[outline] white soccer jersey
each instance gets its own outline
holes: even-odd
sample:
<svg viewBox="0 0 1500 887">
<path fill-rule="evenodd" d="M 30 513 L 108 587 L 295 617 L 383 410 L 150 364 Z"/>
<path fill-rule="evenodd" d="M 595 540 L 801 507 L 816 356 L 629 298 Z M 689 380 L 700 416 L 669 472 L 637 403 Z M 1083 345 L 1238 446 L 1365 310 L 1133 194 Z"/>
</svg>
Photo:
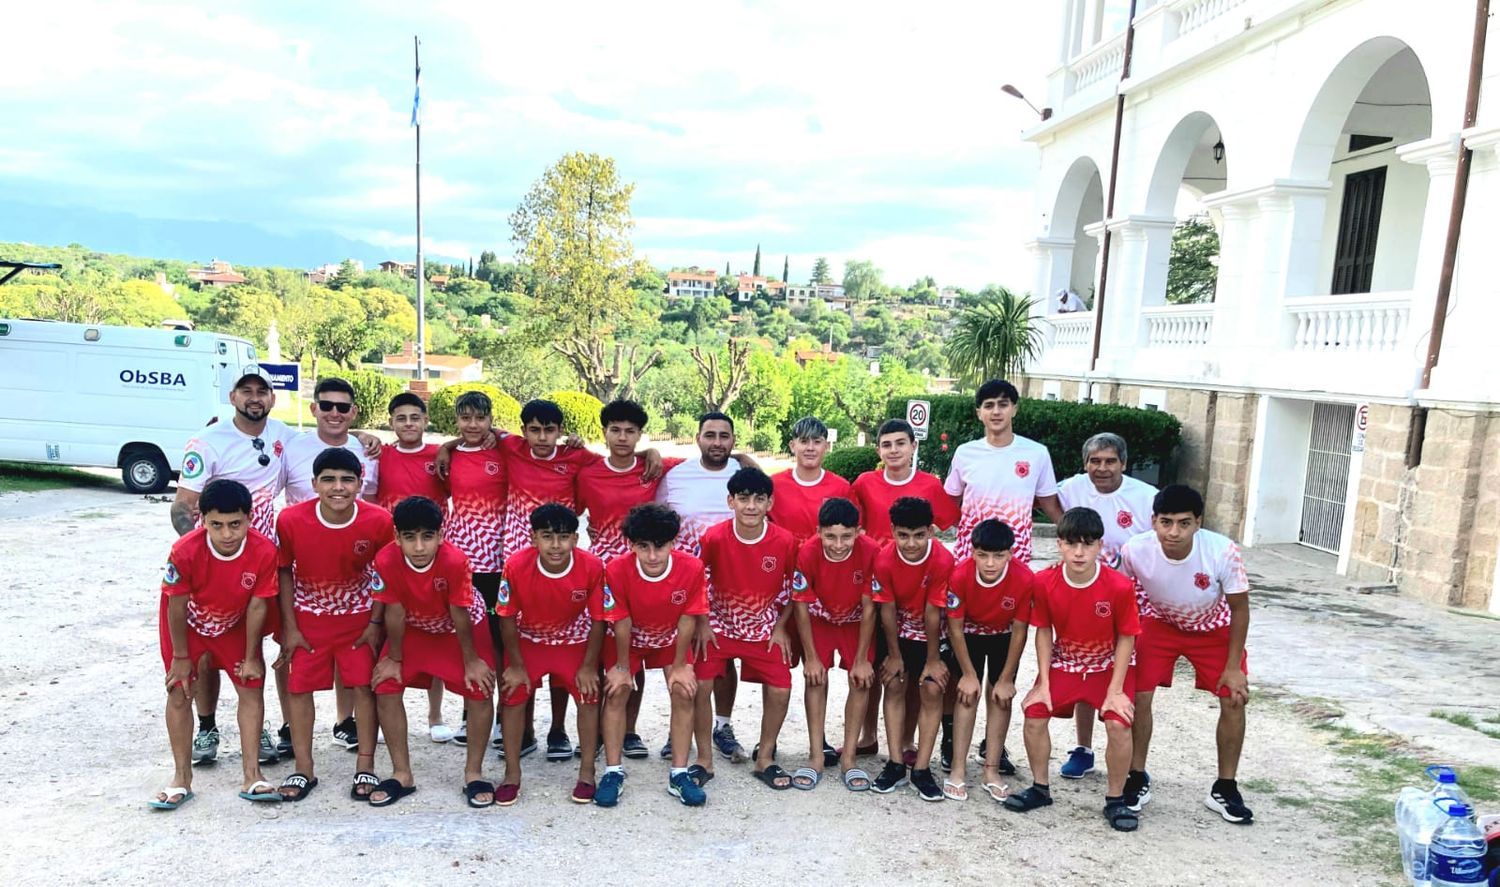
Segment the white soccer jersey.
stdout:
<svg viewBox="0 0 1500 887">
<path fill-rule="evenodd" d="M 733 512 L 728 505 L 728 481 L 740 467 L 733 459 L 722 469 L 714 471 L 705 468 L 698 457 L 687 460 L 666 472 L 657 489 L 655 501 L 669 505 L 681 518 L 681 528 L 675 548 L 696 557 L 700 555 L 699 538 L 709 527 L 733 517 Z"/>
<path fill-rule="evenodd" d="M 313 487 L 313 464 L 319 454 L 331 446 L 319 439 L 318 433 L 314 430 L 295 435 L 287 445 L 284 461 L 284 484 L 286 505 L 290 506 L 317 497 Z M 375 500 L 378 484 L 378 462 L 367 458 L 363 444 L 355 437 L 349 435 L 342 447 L 358 456 L 363 467 L 361 487 L 361 497 L 371 501 Z"/>
<path fill-rule="evenodd" d="M 1230 625 L 1230 612 L 1226 595 L 1248 593 L 1249 585 L 1240 550 L 1232 540 L 1218 533 L 1200 529 L 1194 536 L 1193 547 L 1188 556 L 1177 562 L 1166 557 L 1154 533 L 1137 535 L 1122 547 L 1119 570 L 1137 581 L 1143 616 L 1157 618 L 1183 631 L 1206 632 Z"/>
<path fill-rule="evenodd" d="M 955 452 L 944 486 L 946 493 L 963 497 L 955 554 L 959 560 L 971 554 L 970 533 L 980 521 L 992 518 L 1005 522 L 1015 533 L 1014 556 L 1029 564 L 1032 547 L 1032 514 L 1036 498 L 1058 494 L 1058 488 L 1050 455 L 1042 444 L 1017 434 L 1008 446 L 995 448 L 982 439 L 961 444 Z"/>
<path fill-rule="evenodd" d="M 201 493 L 208 482 L 218 479 L 238 481 L 248 487 L 253 499 L 252 525 L 269 539 L 275 540 L 275 498 L 282 488 L 285 449 L 297 433 L 278 420 L 268 419 L 260 436 L 244 434 L 231 420 L 222 420 L 205 428 L 186 444 L 177 485 L 183 489 Z M 265 465 L 259 464 L 262 455 L 268 458 Z"/>
<path fill-rule="evenodd" d="M 1111 493 L 1100 493 L 1087 474 L 1079 474 L 1059 484 L 1058 491 L 1061 506 L 1065 510 L 1077 507 L 1087 507 L 1097 512 L 1102 517 L 1104 532 L 1100 560 L 1107 565 L 1117 566 L 1120 548 L 1130 539 L 1139 534 L 1150 532 L 1154 498 L 1158 490 L 1151 485 L 1128 476 L 1123 476 L 1121 486 Z"/>
</svg>

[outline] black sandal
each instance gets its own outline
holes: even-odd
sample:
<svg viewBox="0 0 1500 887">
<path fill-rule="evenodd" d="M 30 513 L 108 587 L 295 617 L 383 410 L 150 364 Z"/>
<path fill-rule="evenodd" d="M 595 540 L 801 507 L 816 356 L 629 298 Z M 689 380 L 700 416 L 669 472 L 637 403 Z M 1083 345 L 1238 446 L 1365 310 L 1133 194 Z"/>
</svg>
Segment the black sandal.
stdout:
<svg viewBox="0 0 1500 887">
<path fill-rule="evenodd" d="M 700 764 L 694 764 L 688 768 L 687 773 L 696 785 L 701 788 L 708 782 L 714 780 L 715 774 Z"/>
<path fill-rule="evenodd" d="M 764 769 L 752 772 L 755 777 L 773 790 L 782 791 L 792 788 L 792 777 L 779 764 L 773 763 Z M 778 784 L 778 780 L 786 779 L 785 784 Z"/>
<path fill-rule="evenodd" d="M 290 788 L 295 789 L 296 793 L 292 795 L 282 794 L 284 801 L 299 802 L 309 795 L 319 782 L 317 778 L 310 778 L 300 773 L 293 773 L 285 778 L 281 784 L 281 789 Z"/>
<path fill-rule="evenodd" d="M 1140 816 L 1122 801 L 1107 801 L 1103 812 L 1106 819 L 1114 830 L 1124 832 L 1132 832 L 1138 829 Z"/>
<path fill-rule="evenodd" d="M 367 801 L 369 797 L 380 784 L 380 780 L 375 773 L 367 771 L 359 771 L 355 774 L 350 791 L 351 799 L 362 801 Z M 359 791 L 362 786 L 368 786 L 367 791 Z"/>
<path fill-rule="evenodd" d="M 1049 792 L 1044 792 L 1034 785 L 1021 792 L 1009 796 L 1003 801 L 1005 808 L 1018 812 L 1026 812 L 1052 804 L 1053 800 Z"/>
<path fill-rule="evenodd" d="M 388 806 L 416 791 L 416 786 L 405 786 L 393 777 L 379 782 L 370 795 L 369 805 L 373 807 L 383 807 Z M 375 792 L 383 792 L 386 796 L 384 800 L 378 801 L 372 799 Z"/>
<path fill-rule="evenodd" d="M 495 804 L 494 796 L 495 792 L 495 784 L 482 780 L 475 780 L 470 782 L 464 787 L 463 792 L 469 807 L 477 809 L 489 807 Z M 489 794 L 492 798 L 487 802 L 478 802 L 474 799 L 481 794 Z"/>
</svg>

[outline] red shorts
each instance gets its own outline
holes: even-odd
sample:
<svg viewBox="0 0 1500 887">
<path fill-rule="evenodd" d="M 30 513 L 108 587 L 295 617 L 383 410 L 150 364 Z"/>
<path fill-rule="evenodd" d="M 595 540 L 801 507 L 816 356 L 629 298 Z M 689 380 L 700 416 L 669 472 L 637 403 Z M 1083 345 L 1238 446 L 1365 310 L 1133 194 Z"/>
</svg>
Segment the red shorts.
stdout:
<svg viewBox="0 0 1500 887">
<path fill-rule="evenodd" d="M 1228 698 L 1229 690 L 1216 686 L 1226 666 L 1230 632 L 1227 626 L 1207 632 L 1187 632 L 1156 618 L 1142 618 L 1142 631 L 1136 642 L 1136 667 L 1139 688 L 1145 692 L 1172 686 L 1174 666 L 1179 657 L 1186 657 L 1195 670 L 1195 688 Z M 1240 670 L 1248 676 L 1247 655 L 1242 652 Z"/>
<path fill-rule="evenodd" d="M 743 681 L 762 684 L 781 689 L 791 689 L 791 671 L 779 648 L 767 649 L 769 641 L 746 641 L 731 639 L 719 634 L 717 645 L 709 644 L 705 659 L 695 664 L 695 674 L 700 681 L 718 678 L 722 675 L 728 661 L 738 659 L 741 664 L 740 677 Z"/>
<path fill-rule="evenodd" d="M 288 693 L 299 694 L 331 689 L 334 684 L 334 667 L 336 663 L 343 687 L 364 687 L 369 685 L 375 656 L 369 645 L 353 646 L 369 625 L 371 614 L 367 611 L 340 615 L 321 615 L 303 612 L 297 614 L 298 629 L 312 648 L 311 652 L 300 647 L 293 651 L 289 667 Z"/>
<path fill-rule="evenodd" d="M 839 666 L 847 671 L 856 658 L 861 624 L 857 622 L 846 624 L 834 624 L 817 617 L 811 617 L 810 622 L 813 641 L 819 659 L 827 670 L 835 667 L 835 653 L 837 653 Z M 874 663 L 874 646 L 873 638 L 867 650 L 867 660 Z M 808 651 L 802 650 L 803 657 L 808 657 Z"/>
<path fill-rule="evenodd" d="M 245 681 L 236 675 L 235 669 L 245 658 L 247 636 L 245 625 L 243 620 L 220 636 L 206 636 L 187 626 L 188 654 L 191 658 L 192 679 L 196 680 L 198 676 L 198 663 L 206 653 L 210 657 L 209 668 L 223 671 L 235 686 L 253 688 L 263 687 L 264 680 Z M 164 670 L 169 671 L 173 661 L 173 651 L 167 614 L 168 595 L 162 594 L 159 615 L 159 630 L 160 650 L 164 665 Z"/>
<path fill-rule="evenodd" d="M 399 694 L 405 689 L 429 689 L 433 679 L 441 680 L 448 691 L 472 700 L 485 700 L 489 696 L 481 690 L 469 688 L 466 684 L 462 652 L 457 635 L 452 633 L 436 634 L 407 627 L 403 637 L 401 673 L 403 681 L 386 680 L 375 688 L 376 694 Z M 494 670 L 495 664 L 494 651 L 487 627 L 483 624 L 474 626 L 472 636 L 475 651 L 479 658 Z M 388 651 L 388 643 L 382 654 Z"/>
<path fill-rule="evenodd" d="M 552 687 L 564 685 L 576 703 L 583 703 L 583 699 L 577 683 L 577 674 L 583 664 L 587 647 L 586 643 L 554 645 L 540 644 L 524 639 L 519 640 L 520 650 L 528 675 L 528 684 L 515 690 L 502 698 L 502 704 L 508 706 L 521 705 L 528 701 L 533 691 L 540 686 L 541 678 L 550 676 Z"/>
<path fill-rule="evenodd" d="M 1026 718 L 1073 718 L 1075 705 L 1081 703 L 1091 706 L 1097 711 L 1103 707 L 1113 670 L 1088 673 L 1069 672 L 1053 667 L 1050 671 L 1049 685 L 1052 699 L 1051 711 L 1041 704 L 1034 704 L 1026 708 L 1024 714 Z M 1126 670 L 1123 688 L 1124 695 L 1133 701 L 1135 694 L 1135 667 Z M 1103 714 L 1103 720 L 1113 720 L 1130 727 L 1130 721 L 1112 712 Z"/>
<path fill-rule="evenodd" d="M 268 607 L 265 619 L 262 626 L 262 637 L 271 637 L 279 644 L 282 638 L 281 631 L 281 619 L 279 603 L 276 598 L 267 599 Z"/>
<path fill-rule="evenodd" d="M 632 674 L 638 674 L 647 669 L 669 668 L 675 663 L 676 645 L 653 648 L 631 647 L 629 651 L 629 666 Z M 605 670 L 614 667 L 618 657 L 612 639 L 607 637 L 603 654 L 603 662 Z M 695 661 L 694 653 L 690 646 L 685 660 L 686 664 L 693 665 Z"/>
</svg>

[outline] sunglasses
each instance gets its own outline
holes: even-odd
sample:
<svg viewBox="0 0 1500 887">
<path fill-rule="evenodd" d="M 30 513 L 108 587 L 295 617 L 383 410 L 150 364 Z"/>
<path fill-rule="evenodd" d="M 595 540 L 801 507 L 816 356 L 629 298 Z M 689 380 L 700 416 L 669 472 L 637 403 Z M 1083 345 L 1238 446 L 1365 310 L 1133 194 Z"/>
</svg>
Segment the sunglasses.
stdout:
<svg viewBox="0 0 1500 887">
<path fill-rule="evenodd" d="M 254 449 L 259 453 L 257 460 L 258 464 L 262 467 L 268 466 L 272 458 L 264 452 L 265 448 L 265 442 L 259 437 L 252 439 L 251 444 Z"/>
<path fill-rule="evenodd" d="M 329 412 L 336 411 L 340 414 L 349 414 L 354 405 L 349 402 L 337 402 L 325 400 L 319 400 L 316 402 L 319 410 L 323 412 Z"/>
</svg>

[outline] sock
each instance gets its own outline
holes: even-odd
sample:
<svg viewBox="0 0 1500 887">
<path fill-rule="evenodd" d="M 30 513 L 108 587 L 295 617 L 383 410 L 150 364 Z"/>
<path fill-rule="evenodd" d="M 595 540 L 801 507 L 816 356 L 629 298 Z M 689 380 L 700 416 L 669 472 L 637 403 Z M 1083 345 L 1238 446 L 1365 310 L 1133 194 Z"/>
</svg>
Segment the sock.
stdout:
<svg viewBox="0 0 1500 887">
<path fill-rule="evenodd" d="M 1050 786 L 1047 784 L 1033 782 L 1032 788 L 1045 795 L 1050 796 Z"/>
<path fill-rule="evenodd" d="M 213 712 L 207 715 L 199 715 L 198 720 L 200 733 L 216 729 L 216 716 Z"/>
<path fill-rule="evenodd" d="M 670 769 L 669 777 L 675 777 L 679 775 L 683 775 L 688 773 L 688 768 L 678 768 L 674 767 Z"/>
<path fill-rule="evenodd" d="M 1218 778 L 1211 787 L 1211 791 L 1220 793 L 1229 792 L 1237 792 L 1237 785 L 1236 780 L 1232 779 Z"/>
<path fill-rule="evenodd" d="M 1124 795 L 1114 796 L 1105 795 L 1105 799 L 1106 805 L 1117 804 L 1117 803 L 1124 804 Z"/>
<path fill-rule="evenodd" d="M 607 765 L 605 769 L 606 774 L 611 773 L 619 773 L 623 775 L 625 771 L 623 765 Z"/>
<path fill-rule="evenodd" d="M 731 718 L 728 716 L 724 716 L 714 715 L 714 730 L 718 730 L 726 726 L 730 726 Z"/>
</svg>

